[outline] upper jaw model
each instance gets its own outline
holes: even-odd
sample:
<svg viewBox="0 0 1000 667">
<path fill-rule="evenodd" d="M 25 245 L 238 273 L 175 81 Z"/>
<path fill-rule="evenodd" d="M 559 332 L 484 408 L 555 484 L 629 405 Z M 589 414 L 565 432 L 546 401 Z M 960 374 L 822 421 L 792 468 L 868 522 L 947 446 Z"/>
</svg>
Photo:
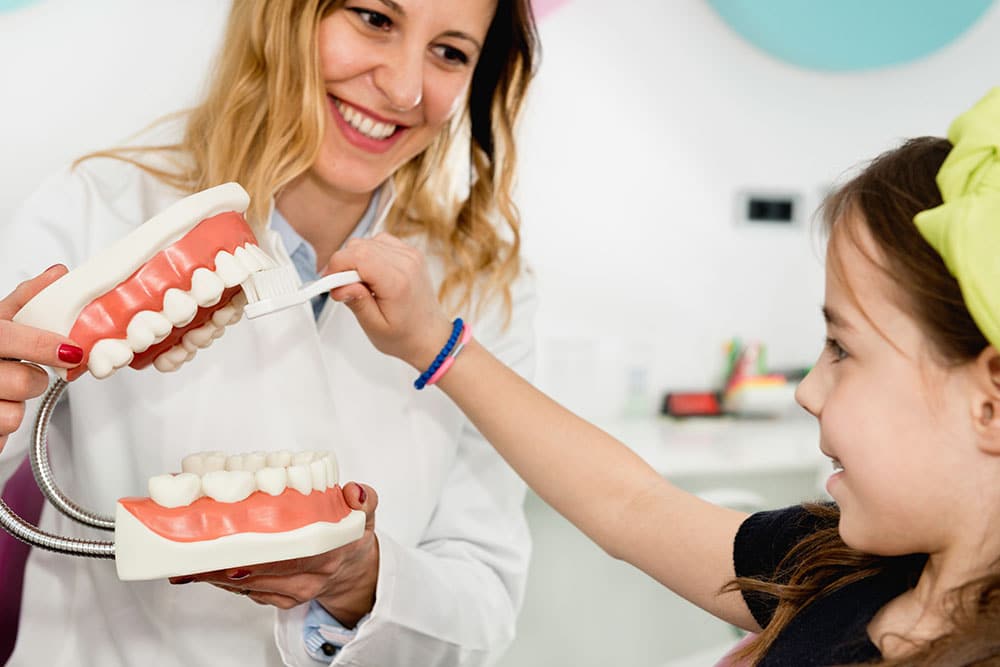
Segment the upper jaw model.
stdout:
<svg viewBox="0 0 1000 667">
<path fill-rule="evenodd" d="M 126 365 L 139 370 L 151 364 L 162 372 L 174 371 L 221 335 L 226 326 L 239 322 L 246 299 L 240 286 L 251 274 L 277 265 L 259 246 L 244 216 L 250 197 L 239 184 L 229 183 L 187 196 L 40 292 L 14 318 L 15 322 L 68 336 L 84 349 L 84 362 L 71 370 L 56 369 L 62 379 L 72 381 L 88 370 L 97 378 L 104 379 Z"/>
</svg>

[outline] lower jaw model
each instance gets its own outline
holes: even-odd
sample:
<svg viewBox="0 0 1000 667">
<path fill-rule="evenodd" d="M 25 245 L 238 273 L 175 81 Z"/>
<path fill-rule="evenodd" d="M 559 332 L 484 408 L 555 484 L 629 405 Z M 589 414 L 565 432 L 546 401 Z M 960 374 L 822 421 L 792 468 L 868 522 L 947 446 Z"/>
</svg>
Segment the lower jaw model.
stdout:
<svg viewBox="0 0 1000 667">
<path fill-rule="evenodd" d="M 25 305 L 13 321 L 59 333 L 71 338 L 84 349 L 84 362 L 74 369 L 56 371 L 63 380 L 72 381 L 87 371 L 100 380 L 128 365 L 138 370 L 151 365 L 163 372 L 174 371 L 223 334 L 226 327 L 239 321 L 247 299 L 240 286 L 251 274 L 277 265 L 259 246 L 244 216 L 250 198 L 239 184 L 228 183 L 186 197 L 43 290 Z"/>
<path fill-rule="evenodd" d="M 124 498 L 118 501 L 115 522 L 116 569 L 120 580 L 142 580 L 187 575 L 309 556 L 329 551 L 359 538 L 364 530 L 365 512 L 350 509 L 338 484 L 338 468 L 332 453 L 308 451 L 294 453 L 282 452 L 256 452 L 228 457 L 219 451 L 194 454 L 183 459 L 181 473 L 156 476 L 149 480 L 149 498 Z"/>
</svg>

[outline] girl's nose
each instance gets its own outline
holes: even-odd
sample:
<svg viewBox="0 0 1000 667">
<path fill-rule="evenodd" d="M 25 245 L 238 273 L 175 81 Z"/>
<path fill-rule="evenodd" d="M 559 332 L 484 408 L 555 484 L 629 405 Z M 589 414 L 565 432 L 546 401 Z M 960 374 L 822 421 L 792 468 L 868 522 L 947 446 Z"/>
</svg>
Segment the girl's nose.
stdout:
<svg viewBox="0 0 1000 667">
<path fill-rule="evenodd" d="M 813 416 L 818 418 L 822 408 L 822 391 L 820 379 L 815 365 L 796 387 L 795 396 L 797 403 Z"/>
<path fill-rule="evenodd" d="M 397 112 L 406 112 L 415 108 L 422 102 L 423 84 L 423 50 L 409 49 L 401 46 L 376 69 L 374 78 L 375 84 L 385 98 L 390 108 Z"/>
</svg>

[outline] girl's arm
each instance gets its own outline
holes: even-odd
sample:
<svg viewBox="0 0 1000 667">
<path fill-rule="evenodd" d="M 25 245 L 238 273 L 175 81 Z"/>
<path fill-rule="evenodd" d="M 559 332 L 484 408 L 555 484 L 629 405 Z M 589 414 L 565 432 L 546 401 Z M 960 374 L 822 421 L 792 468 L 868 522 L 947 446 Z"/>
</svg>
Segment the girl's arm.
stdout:
<svg viewBox="0 0 1000 667">
<path fill-rule="evenodd" d="M 438 384 L 524 480 L 541 497 L 611 555 L 635 565 L 672 590 L 725 621 L 749 630 L 759 630 L 739 592 L 720 594 L 720 589 L 734 577 L 733 541 L 746 514 L 715 506 L 670 484 L 624 444 L 554 402 L 492 356 L 473 339 Z M 328 271 L 357 270 L 370 290 L 356 284 L 333 291 L 333 298 L 348 304 L 377 348 L 423 370 L 430 364 L 451 332 L 451 325 L 439 307 L 420 253 L 396 238 L 382 233 L 374 239 L 353 241 L 332 257 Z"/>
</svg>

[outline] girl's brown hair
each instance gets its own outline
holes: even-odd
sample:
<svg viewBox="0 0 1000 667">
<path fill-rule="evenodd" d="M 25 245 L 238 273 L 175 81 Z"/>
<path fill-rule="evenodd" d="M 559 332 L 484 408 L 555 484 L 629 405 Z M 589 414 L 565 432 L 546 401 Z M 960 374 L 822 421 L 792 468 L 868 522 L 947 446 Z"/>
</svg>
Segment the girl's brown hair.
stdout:
<svg viewBox="0 0 1000 667">
<path fill-rule="evenodd" d="M 183 192 L 193 192 L 229 181 L 239 182 L 252 197 L 247 219 L 257 229 L 265 225 L 270 203 L 279 190 L 311 167 L 319 152 L 327 121 L 326 96 L 320 71 L 317 38 L 320 21 L 343 4 L 343 0 L 234 0 L 222 49 L 203 101 L 193 109 L 167 118 L 185 118 L 185 132 L 178 144 L 122 147 L 90 154 L 81 158 L 108 157 L 128 161 Z M 516 157 L 513 131 L 537 62 L 538 40 L 529 0 L 499 0 L 472 79 L 465 110 L 433 144 L 394 174 L 398 200 L 387 218 L 386 230 L 401 236 L 422 235 L 444 262 L 445 272 L 440 295 L 443 300 L 453 296 L 456 310 L 466 307 L 478 287 L 484 295 L 499 292 L 509 313 L 511 281 L 520 273 L 520 219 L 512 198 Z"/>
<path fill-rule="evenodd" d="M 941 364 L 958 365 L 973 361 L 989 344 L 967 310 L 958 284 L 940 256 L 921 235 L 912 219 L 919 212 L 942 204 L 935 177 L 952 146 L 945 138 L 922 137 L 910 140 L 876 158 L 858 174 L 827 197 L 822 207 L 824 227 L 830 240 L 829 269 L 844 277 L 837 244 L 846 242 L 865 253 L 860 237 L 863 232 L 873 241 L 879 257 L 867 256 L 895 285 L 898 304 L 916 321 Z M 892 566 L 894 558 L 869 555 L 846 546 L 838 532 L 839 510 L 833 505 L 806 504 L 807 510 L 818 517 L 822 527 L 799 542 L 782 560 L 772 581 L 738 577 L 727 589 L 771 598 L 778 602 L 770 624 L 736 657 L 757 664 L 767 653 L 777 637 L 801 609 L 840 588 L 875 575 Z M 881 665 L 951 667 L 992 664 L 1000 657 L 1000 573 L 970 582 L 952 592 L 953 631 L 926 644 L 915 644 L 912 652 L 903 658 L 882 661 Z"/>
</svg>

